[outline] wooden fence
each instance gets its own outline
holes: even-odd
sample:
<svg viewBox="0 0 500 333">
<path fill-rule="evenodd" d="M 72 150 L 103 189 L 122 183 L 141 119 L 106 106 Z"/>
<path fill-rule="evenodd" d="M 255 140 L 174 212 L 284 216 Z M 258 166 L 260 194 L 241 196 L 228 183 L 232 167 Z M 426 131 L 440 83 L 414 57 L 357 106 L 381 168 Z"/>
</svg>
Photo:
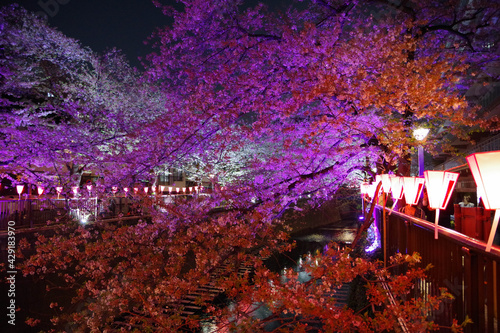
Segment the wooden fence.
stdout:
<svg viewBox="0 0 500 333">
<path fill-rule="evenodd" d="M 142 215 L 148 212 L 142 207 L 141 212 L 137 212 L 135 203 L 138 203 L 139 197 L 107 197 L 101 198 L 89 197 L 62 199 L 53 198 L 5 199 L 0 200 L 0 231 L 5 231 L 9 221 L 14 221 L 15 228 L 31 228 L 37 226 L 46 225 L 47 221 L 55 221 L 58 217 L 69 213 L 74 218 L 84 223 L 98 219 L 108 219 L 120 216 Z M 157 203 L 161 201 L 168 203 L 174 202 L 175 198 L 190 197 L 193 195 L 179 195 L 171 195 L 151 196 Z"/>
<path fill-rule="evenodd" d="M 422 257 L 422 267 L 432 264 L 433 268 L 429 270 L 427 280 L 417 283 L 416 294 L 423 297 L 440 294 L 439 288 L 444 287 L 456 298 L 452 301 L 443 303 L 440 309 L 430 314 L 433 320 L 438 324 L 449 325 L 453 319 L 463 322 L 467 315 L 474 323 L 466 326 L 465 332 L 499 332 L 500 328 L 498 322 L 500 315 L 500 249 L 499 245 L 494 245 L 490 252 L 485 252 L 486 244 L 483 240 L 471 237 L 454 230 L 438 226 L 438 239 L 434 239 L 434 223 L 394 211 L 389 215 L 389 209 L 377 205 L 375 211 L 375 221 L 382 235 L 382 246 L 386 258 L 397 253 L 410 254 L 417 251 Z"/>
</svg>

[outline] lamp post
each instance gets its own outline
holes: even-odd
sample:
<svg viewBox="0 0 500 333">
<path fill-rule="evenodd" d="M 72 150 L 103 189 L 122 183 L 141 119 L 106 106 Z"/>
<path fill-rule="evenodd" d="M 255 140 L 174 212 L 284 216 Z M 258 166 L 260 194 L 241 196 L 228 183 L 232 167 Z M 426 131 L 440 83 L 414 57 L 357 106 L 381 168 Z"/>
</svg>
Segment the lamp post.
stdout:
<svg viewBox="0 0 500 333">
<path fill-rule="evenodd" d="M 423 177 L 424 169 L 425 169 L 424 158 L 424 150 L 422 142 L 418 147 L 418 175 L 419 177 Z M 430 130 L 426 128 L 418 128 L 413 131 L 413 135 L 416 140 L 421 142 L 425 139 L 428 134 Z"/>
<path fill-rule="evenodd" d="M 434 238 L 438 240 L 438 229 L 437 229 L 439 218 L 440 209 L 446 209 L 452 193 L 456 184 L 459 174 L 457 173 L 442 171 L 424 171 L 425 180 L 425 184 L 427 188 L 428 200 L 429 207 L 436 210 L 435 219 L 435 229 Z"/>
<path fill-rule="evenodd" d="M 486 252 L 490 252 L 500 217 L 500 151 L 477 153 L 467 156 L 467 160 L 478 189 L 478 193 L 481 193 L 483 202 L 485 209 L 491 210 L 495 210 L 495 213 L 492 226 L 486 248 Z"/>
</svg>

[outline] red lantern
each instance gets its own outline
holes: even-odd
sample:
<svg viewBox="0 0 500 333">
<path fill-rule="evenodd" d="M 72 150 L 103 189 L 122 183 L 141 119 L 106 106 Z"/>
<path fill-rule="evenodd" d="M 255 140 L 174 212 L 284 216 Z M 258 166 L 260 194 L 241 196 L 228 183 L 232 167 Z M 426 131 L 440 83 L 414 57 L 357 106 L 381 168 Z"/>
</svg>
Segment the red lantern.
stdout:
<svg viewBox="0 0 500 333">
<path fill-rule="evenodd" d="M 373 184 L 368 185 L 367 190 L 368 191 L 367 193 L 369 197 L 373 199 L 373 198 L 378 197 L 379 193 L 377 192 L 376 191 L 378 186 L 378 182 L 371 183 Z M 380 193 L 380 188 L 379 191 Z"/>
<path fill-rule="evenodd" d="M 21 196 L 21 195 L 24 189 L 24 185 L 16 185 L 16 190 L 19 196 L 19 201 Z"/>
<path fill-rule="evenodd" d="M 392 177 L 390 178 L 391 186 L 391 190 L 393 199 L 397 201 L 398 200 L 402 199 L 404 194 L 403 187 L 404 182 L 403 181 L 402 177 L 399 177 L 395 176 L 397 177 Z"/>
<path fill-rule="evenodd" d="M 389 174 L 382 174 L 381 176 L 380 174 L 380 179 L 382 182 L 383 191 L 387 194 L 391 192 L 392 183 L 390 179 L 395 178 L 395 175 Z"/>
<path fill-rule="evenodd" d="M 393 176 L 389 177 L 390 185 L 393 201 L 393 205 L 389 214 L 390 215 L 394 209 L 398 201 L 402 199 L 404 194 L 403 187 L 403 177 Z"/>
<path fill-rule="evenodd" d="M 59 199 L 61 192 L 62 194 L 63 187 L 59 186 L 57 188 L 56 186 L 57 198 Z"/>
<path fill-rule="evenodd" d="M 363 197 L 365 195 L 363 194 L 368 194 L 368 190 L 370 185 L 366 182 L 360 184 L 360 193 L 361 193 Z"/>
<path fill-rule="evenodd" d="M 500 216 L 500 151 L 494 151 L 492 152 L 475 153 L 467 157 L 467 161 L 476 183 L 478 189 L 478 193 L 481 193 L 482 201 L 484 204 L 485 209 L 496 210 L 491 230 L 485 251 L 490 252 Z"/>
<path fill-rule="evenodd" d="M 405 199 L 407 204 L 411 205 L 415 205 L 417 204 L 423 189 L 424 183 L 425 182 L 424 178 L 416 177 L 403 177 L 403 186 Z"/>
<path fill-rule="evenodd" d="M 457 173 L 442 171 L 425 171 L 424 174 L 428 197 L 429 207 L 436 210 L 435 219 L 435 239 L 438 239 L 438 231 L 437 227 L 439 218 L 440 209 L 446 209 L 452 193 L 456 184 L 459 174 Z"/>
</svg>

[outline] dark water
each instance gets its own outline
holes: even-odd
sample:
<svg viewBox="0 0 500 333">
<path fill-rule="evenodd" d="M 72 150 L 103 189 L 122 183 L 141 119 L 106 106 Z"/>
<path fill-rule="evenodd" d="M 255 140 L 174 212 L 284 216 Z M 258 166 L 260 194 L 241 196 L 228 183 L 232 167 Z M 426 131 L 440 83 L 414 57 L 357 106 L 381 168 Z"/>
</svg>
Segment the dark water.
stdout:
<svg viewBox="0 0 500 333">
<path fill-rule="evenodd" d="M 275 254 L 266 260 L 266 266 L 273 271 L 283 273 L 285 269 L 293 269 L 299 272 L 299 281 L 304 282 L 308 281 L 310 277 L 301 267 L 302 263 L 308 260 L 310 256 L 314 255 L 317 251 L 322 252 L 329 243 L 335 242 L 341 247 L 352 243 L 356 235 L 357 225 L 356 221 L 347 220 L 303 231 L 294 235 L 292 239 L 296 241 L 296 246 L 290 253 Z M 263 319 L 271 315 L 270 311 L 256 303 L 255 310 L 252 315 L 257 318 Z M 212 321 L 206 321 L 204 328 L 199 332 L 204 333 L 213 333 L 217 332 L 216 322 Z M 276 321 L 267 325 L 265 331 L 272 331 L 280 326 L 280 322 Z"/>
<path fill-rule="evenodd" d="M 296 241 L 296 247 L 289 253 L 275 255 L 269 258 L 266 262 L 267 267 L 277 272 L 287 268 L 295 267 L 299 263 L 300 259 L 314 254 L 318 251 L 322 252 L 327 244 L 334 242 L 341 246 L 345 246 L 351 244 L 355 237 L 357 229 L 357 221 L 347 220 L 311 229 L 305 230 L 292 236 L 292 239 Z"/>
</svg>

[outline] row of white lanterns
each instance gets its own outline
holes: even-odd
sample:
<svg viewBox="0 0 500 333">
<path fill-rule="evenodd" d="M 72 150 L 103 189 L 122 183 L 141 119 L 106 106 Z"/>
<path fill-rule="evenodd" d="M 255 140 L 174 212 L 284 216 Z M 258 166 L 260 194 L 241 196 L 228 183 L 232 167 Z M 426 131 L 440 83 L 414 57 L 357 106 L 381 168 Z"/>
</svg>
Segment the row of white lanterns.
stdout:
<svg viewBox="0 0 500 333">
<path fill-rule="evenodd" d="M 180 193 L 182 191 L 183 194 L 190 193 L 197 193 L 202 190 L 203 190 L 204 186 L 184 187 L 175 187 L 161 185 L 157 187 L 153 186 L 149 187 L 143 187 L 142 189 L 146 196 L 151 188 L 151 193 L 153 193 L 158 189 L 162 193 L 168 189 L 168 193 L 172 195 L 172 192 Z M 24 190 L 24 185 L 16 185 L 16 190 L 20 199 L 20 197 Z M 78 186 L 70 187 L 75 197 L 78 195 L 80 189 Z M 41 186 L 37 186 L 37 192 L 40 197 L 44 192 L 45 188 Z M 58 197 L 58 199 L 63 190 L 63 186 L 55 187 Z M 115 195 L 119 190 L 118 186 L 112 186 L 110 191 Z M 140 187 L 133 187 L 132 190 L 134 194 L 138 194 L 140 191 Z M 89 193 L 92 191 L 93 185 L 85 185 Z M 130 188 L 124 186 L 123 190 L 127 195 L 130 190 Z"/>
<path fill-rule="evenodd" d="M 379 193 L 375 193 L 377 186 L 381 181 L 383 191 L 387 194 L 392 193 L 394 204 L 391 210 L 395 208 L 396 202 L 404 197 L 407 204 L 412 205 L 416 205 L 421 195 L 424 185 L 427 189 L 429 207 L 436 210 L 435 227 L 435 239 L 438 239 L 438 223 L 440 210 L 446 209 L 455 186 L 459 175 L 458 173 L 443 171 L 424 171 L 424 178 L 418 177 L 398 177 L 394 175 L 385 174 L 376 176 L 375 184 L 361 184 L 361 193 L 366 194 L 372 198 L 378 196 Z M 476 153 L 467 157 L 467 161 L 477 186 L 478 195 L 481 196 L 485 209 L 496 211 L 485 251 L 490 252 L 500 217 L 500 151 L 488 152 Z"/>
</svg>

